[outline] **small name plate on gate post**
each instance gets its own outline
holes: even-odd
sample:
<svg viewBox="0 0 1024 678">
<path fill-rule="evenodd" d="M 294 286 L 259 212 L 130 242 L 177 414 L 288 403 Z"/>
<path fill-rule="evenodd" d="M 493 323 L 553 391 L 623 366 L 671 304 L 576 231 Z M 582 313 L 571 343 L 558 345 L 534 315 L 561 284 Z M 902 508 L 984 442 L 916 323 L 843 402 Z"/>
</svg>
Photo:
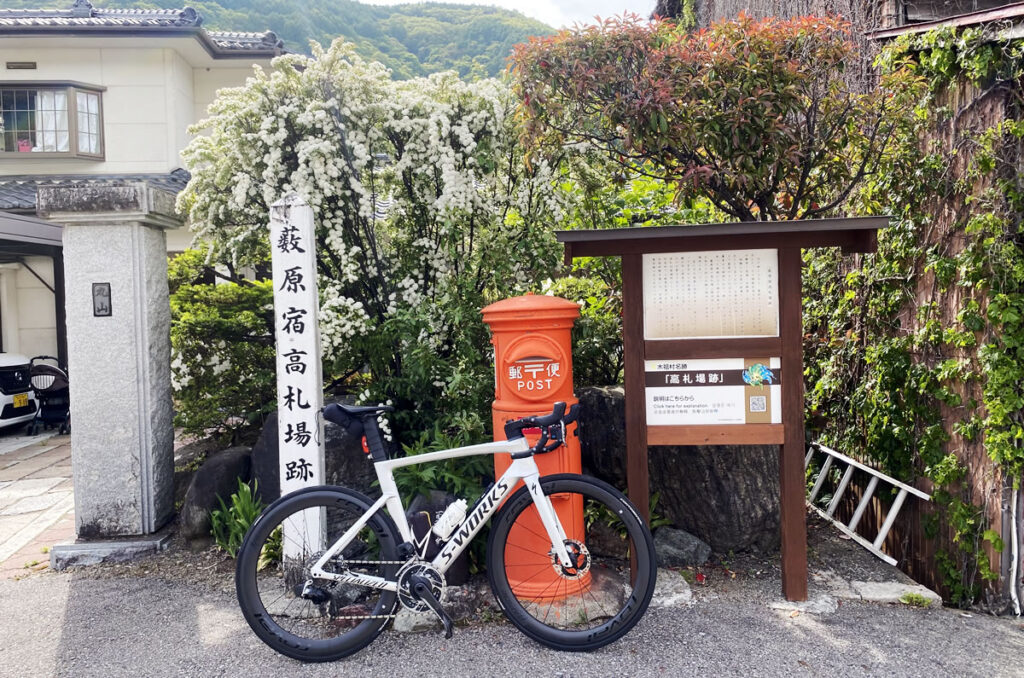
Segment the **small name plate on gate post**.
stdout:
<svg viewBox="0 0 1024 678">
<path fill-rule="evenodd" d="M 111 285 L 108 281 L 104 283 L 92 283 L 93 313 L 94 317 L 108 317 L 112 316 Z"/>
</svg>

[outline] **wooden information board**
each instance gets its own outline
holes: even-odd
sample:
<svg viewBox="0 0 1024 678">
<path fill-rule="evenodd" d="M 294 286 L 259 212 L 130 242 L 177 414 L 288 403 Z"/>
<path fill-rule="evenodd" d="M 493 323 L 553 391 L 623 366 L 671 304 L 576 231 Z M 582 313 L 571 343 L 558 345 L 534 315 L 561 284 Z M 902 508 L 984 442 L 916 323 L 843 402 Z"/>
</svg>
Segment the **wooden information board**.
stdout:
<svg viewBox="0 0 1024 678">
<path fill-rule="evenodd" d="M 622 256 L 626 409 L 627 471 L 630 498 L 646 518 L 649 504 L 648 445 L 780 445 L 780 516 L 783 592 L 790 601 L 807 599 L 806 529 L 804 503 L 804 448 L 801 301 L 801 247 L 839 246 L 849 253 L 874 251 L 877 230 L 888 225 L 887 217 L 783 222 L 765 222 L 557 232 L 557 237 L 564 245 L 567 265 L 576 256 Z"/>
</svg>

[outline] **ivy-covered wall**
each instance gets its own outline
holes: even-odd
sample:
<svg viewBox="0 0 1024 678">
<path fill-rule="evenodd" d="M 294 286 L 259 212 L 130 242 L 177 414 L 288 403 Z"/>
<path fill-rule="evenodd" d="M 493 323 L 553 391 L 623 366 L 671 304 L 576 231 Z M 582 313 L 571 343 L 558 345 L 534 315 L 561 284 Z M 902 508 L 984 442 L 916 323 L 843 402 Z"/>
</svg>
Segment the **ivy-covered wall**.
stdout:
<svg viewBox="0 0 1024 678">
<path fill-rule="evenodd" d="M 881 170 L 865 182 L 851 207 L 859 214 L 892 214 L 892 225 L 880 236 L 878 253 L 852 259 L 827 250 L 806 253 L 805 293 L 806 369 L 809 408 L 808 423 L 814 436 L 845 452 L 873 460 L 882 470 L 934 493 L 932 506 L 912 503 L 887 545 L 917 579 L 940 589 L 949 601 L 963 605 L 979 602 L 1006 608 L 1010 503 L 1024 468 L 1024 206 L 1024 130 L 1021 77 L 1024 72 L 1023 44 L 975 27 L 958 32 L 950 29 L 902 38 L 883 53 L 878 64 L 883 70 L 909 58 L 928 91 L 901 129 Z"/>
</svg>

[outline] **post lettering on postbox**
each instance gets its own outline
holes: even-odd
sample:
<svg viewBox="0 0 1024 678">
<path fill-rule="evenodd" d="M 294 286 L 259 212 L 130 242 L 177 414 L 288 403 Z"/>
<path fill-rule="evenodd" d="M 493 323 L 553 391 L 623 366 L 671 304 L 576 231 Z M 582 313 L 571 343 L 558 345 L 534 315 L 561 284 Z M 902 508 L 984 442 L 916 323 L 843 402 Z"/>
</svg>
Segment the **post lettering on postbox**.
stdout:
<svg viewBox="0 0 1024 678">
<path fill-rule="evenodd" d="M 271 206 L 270 223 L 275 318 L 280 477 L 281 495 L 309 486 L 325 484 L 325 472 L 321 411 L 323 400 L 316 267 L 313 210 L 297 196 L 290 195 Z"/>
</svg>

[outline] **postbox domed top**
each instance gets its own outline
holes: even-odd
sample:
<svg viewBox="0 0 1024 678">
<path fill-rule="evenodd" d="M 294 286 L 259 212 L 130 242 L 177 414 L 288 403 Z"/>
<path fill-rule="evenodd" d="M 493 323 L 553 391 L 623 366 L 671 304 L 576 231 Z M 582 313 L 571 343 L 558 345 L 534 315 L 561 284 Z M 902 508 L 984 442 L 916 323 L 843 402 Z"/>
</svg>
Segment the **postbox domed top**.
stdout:
<svg viewBox="0 0 1024 678">
<path fill-rule="evenodd" d="M 573 321 L 579 316 L 580 310 L 576 303 L 559 297 L 531 294 L 506 299 L 493 303 L 482 309 L 484 322 L 490 324 L 510 320 L 547 319 L 547 320 L 562 319 Z"/>
</svg>

